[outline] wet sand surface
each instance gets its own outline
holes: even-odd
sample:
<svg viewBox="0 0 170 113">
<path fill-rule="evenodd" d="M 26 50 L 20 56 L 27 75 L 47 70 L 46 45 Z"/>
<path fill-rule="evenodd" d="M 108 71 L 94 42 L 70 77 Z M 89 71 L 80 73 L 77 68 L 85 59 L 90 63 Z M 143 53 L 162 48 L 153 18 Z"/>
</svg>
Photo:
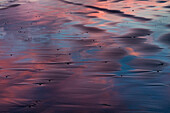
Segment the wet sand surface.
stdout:
<svg viewBox="0 0 170 113">
<path fill-rule="evenodd" d="M 170 0 L 78 0 L 1 0 L 0 3 L 0 113 L 170 113 L 170 70 L 169 66 L 170 56 Z"/>
</svg>

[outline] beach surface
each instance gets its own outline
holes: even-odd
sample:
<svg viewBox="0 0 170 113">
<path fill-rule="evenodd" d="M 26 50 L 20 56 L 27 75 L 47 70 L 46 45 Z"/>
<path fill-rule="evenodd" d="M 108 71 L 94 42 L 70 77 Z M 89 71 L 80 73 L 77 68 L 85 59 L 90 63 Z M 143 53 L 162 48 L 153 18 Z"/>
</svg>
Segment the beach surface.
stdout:
<svg viewBox="0 0 170 113">
<path fill-rule="evenodd" d="M 170 0 L 1 0 L 0 3 L 0 113 L 170 113 L 170 69 L 169 65 L 170 61 Z"/>
</svg>

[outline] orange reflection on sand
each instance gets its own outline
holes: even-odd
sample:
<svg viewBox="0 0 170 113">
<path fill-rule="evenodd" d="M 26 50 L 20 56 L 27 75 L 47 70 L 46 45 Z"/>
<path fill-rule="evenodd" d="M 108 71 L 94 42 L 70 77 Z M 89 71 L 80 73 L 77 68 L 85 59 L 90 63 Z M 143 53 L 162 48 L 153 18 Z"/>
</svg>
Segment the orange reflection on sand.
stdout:
<svg viewBox="0 0 170 113">
<path fill-rule="evenodd" d="M 127 47 L 126 48 L 126 49 L 129 53 L 130 55 L 139 56 L 140 56 L 140 53 L 139 52 L 135 52 L 133 48 Z"/>
</svg>

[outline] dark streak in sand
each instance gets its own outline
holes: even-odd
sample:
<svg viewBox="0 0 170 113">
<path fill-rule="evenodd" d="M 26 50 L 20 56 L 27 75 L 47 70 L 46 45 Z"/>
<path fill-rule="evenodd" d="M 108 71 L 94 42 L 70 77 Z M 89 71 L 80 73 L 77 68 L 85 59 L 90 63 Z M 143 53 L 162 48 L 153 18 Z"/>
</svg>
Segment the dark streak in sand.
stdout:
<svg viewBox="0 0 170 113">
<path fill-rule="evenodd" d="M 170 24 L 167 24 L 166 27 L 170 28 Z"/>
<path fill-rule="evenodd" d="M 125 0 L 116 0 L 114 1 L 112 2 L 114 3 L 123 1 Z"/>
<path fill-rule="evenodd" d="M 147 36 L 153 33 L 151 30 L 142 28 L 132 28 L 134 29 L 130 29 L 130 32 L 121 36 L 117 36 L 120 38 L 134 38 L 142 36 Z"/>
<path fill-rule="evenodd" d="M 15 7 L 20 6 L 20 4 L 14 4 L 9 6 L 8 6 L 4 8 L 0 8 L 0 10 L 3 10 Z"/>
<path fill-rule="evenodd" d="M 163 7 L 165 8 L 170 8 L 170 5 L 166 6 Z"/>
<path fill-rule="evenodd" d="M 168 1 L 155 1 L 158 3 L 166 3 Z"/>
<path fill-rule="evenodd" d="M 106 12 L 112 14 L 117 14 L 119 16 L 125 17 L 137 20 L 142 21 L 149 21 L 153 20 L 149 18 L 140 17 L 133 15 L 129 14 L 125 14 L 125 13 L 119 10 L 110 10 L 105 8 L 95 7 L 97 6 L 86 5 L 79 3 L 69 2 L 71 1 L 60 0 L 60 1 L 70 4 L 82 6 L 93 9 Z"/>
<path fill-rule="evenodd" d="M 163 68 L 167 66 L 167 63 L 164 62 L 159 60 L 149 59 L 145 59 L 139 58 L 137 59 L 136 59 L 130 62 L 130 65 L 137 69 L 142 69 L 157 70 L 162 70 Z"/>
<path fill-rule="evenodd" d="M 97 33 L 100 32 L 104 32 L 105 30 L 94 27 L 88 27 L 84 25 L 80 24 L 76 24 L 78 25 L 74 25 L 74 26 L 84 30 L 84 31 L 89 32 L 93 32 Z"/>
<path fill-rule="evenodd" d="M 170 46 L 170 33 L 168 33 L 163 35 L 159 38 L 158 42 L 159 40 L 160 42 L 165 44 L 169 46 Z"/>
</svg>

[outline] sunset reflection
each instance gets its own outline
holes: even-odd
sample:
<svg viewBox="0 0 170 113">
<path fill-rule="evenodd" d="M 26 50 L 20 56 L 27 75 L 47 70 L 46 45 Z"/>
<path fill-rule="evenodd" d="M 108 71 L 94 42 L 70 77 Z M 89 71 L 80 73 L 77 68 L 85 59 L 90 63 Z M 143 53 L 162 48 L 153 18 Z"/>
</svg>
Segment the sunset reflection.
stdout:
<svg viewBox="0 0 170 113">
<path fill-rule="evenodd" d="M 168 113 L 169 111 L 169 74 L 169 38 L 170 34 L 169 11 L 169 5 L 170 1 L 166 0 L 161 1 L 157 0 L 75 0 L 2 0 L 0 3 L 0 87 L 0 112 L 5 113 L 83 113 L 140 113 Z"/>
</svg>

